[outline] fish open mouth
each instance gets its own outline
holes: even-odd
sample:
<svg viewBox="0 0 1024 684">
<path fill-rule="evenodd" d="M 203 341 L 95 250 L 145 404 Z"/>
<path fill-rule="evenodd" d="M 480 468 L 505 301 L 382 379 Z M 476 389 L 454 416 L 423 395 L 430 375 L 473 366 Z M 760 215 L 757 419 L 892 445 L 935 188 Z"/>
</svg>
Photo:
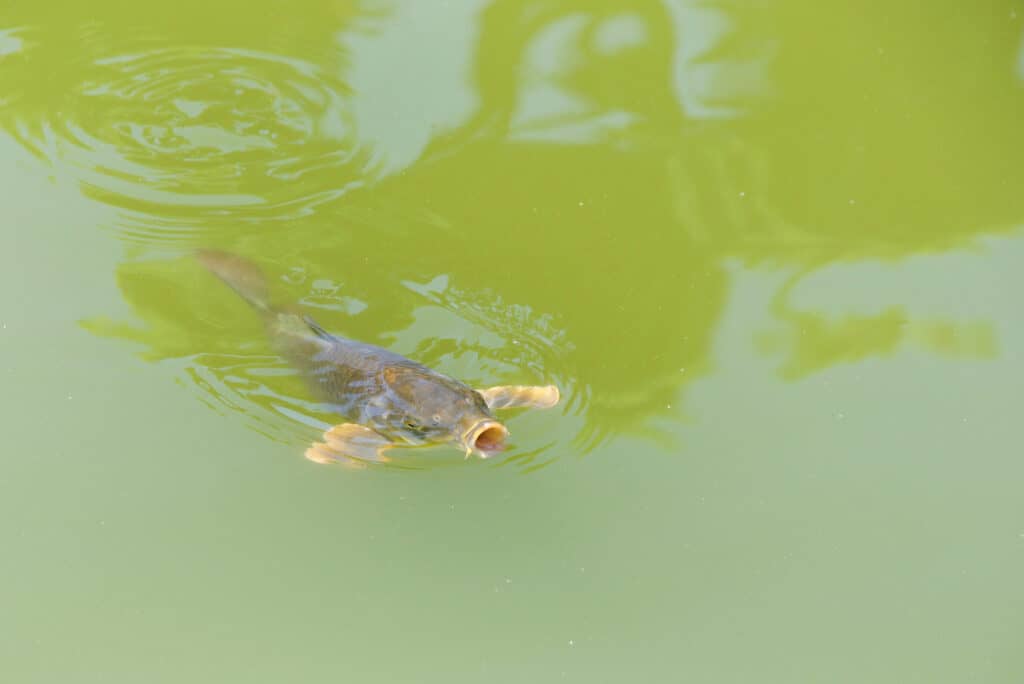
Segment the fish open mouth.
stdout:
<svg viewBox="0 0 1024 684">
<path fill-rule="evenodd" d="M 477 424 L 469 433 L 466 441 L 467 451 L 476 450 L 482 457 L 486 458 L 504 449 L 509 432 L 502 424 L 492 420 L 488 420 Z"/>
</svg>

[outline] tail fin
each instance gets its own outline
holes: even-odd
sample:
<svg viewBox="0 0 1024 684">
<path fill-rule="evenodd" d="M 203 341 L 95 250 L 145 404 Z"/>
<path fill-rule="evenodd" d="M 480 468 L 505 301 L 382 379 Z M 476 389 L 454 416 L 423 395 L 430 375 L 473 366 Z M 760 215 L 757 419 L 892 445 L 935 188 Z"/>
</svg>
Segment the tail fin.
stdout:
<svg viewBox="0 0 1024 684">
<path fill-rule="evenodd" d="M 258 266 L 245 258 L 225 252 L 212 250 L 198 250 L 195 258 L 212 273 L 223 281 L 255 308 L 262 312 L 270 312 L 269 292 L 266 278 Z"/>
</svg>

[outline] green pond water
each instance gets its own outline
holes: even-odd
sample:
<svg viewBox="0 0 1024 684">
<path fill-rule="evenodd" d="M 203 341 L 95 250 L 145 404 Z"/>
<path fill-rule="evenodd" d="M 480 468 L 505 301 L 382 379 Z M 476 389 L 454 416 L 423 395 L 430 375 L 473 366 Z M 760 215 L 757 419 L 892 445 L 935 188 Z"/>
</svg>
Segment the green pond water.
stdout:
<svg viewBox="0 0 1024 684">
<path fill-rule="evenodd" d="M 1019 435 L 1024 384 L 1024 8 L 1009 0 L 955 4 L 587 0 L 406 2 L 7 2 L 0 9 L 0 414 L 4 417 L 0 501 L 0 681 L 13 683 L 346 682 L 1024 682 L 1024 456 Z M 333 419 L 268 344 L 256 314 L 190 258 L 199 247 L 233 250 L 263 266 L 279 299 L 295 301 L 328 329 L 403 353 L 475 385 L 557 383 L 564 399 L 554 410 L 508 414 L 513 446 L 487 462 L 444 448 L 407 453 L 390 466 L 359 471 L 310 463 L 301 454 Z"/>
</svg>

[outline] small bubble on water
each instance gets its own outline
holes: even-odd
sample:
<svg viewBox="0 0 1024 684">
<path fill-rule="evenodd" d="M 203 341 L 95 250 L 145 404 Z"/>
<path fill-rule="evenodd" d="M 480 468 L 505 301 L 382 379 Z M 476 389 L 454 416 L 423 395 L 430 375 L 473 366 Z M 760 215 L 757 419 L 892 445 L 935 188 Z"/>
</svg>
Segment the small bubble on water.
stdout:
<svg viewBox="0 0 1024 684">
<path fill-rule="evenodd" d="M 568 642 L 569 647 L 570 646 L 574 646 L 574 640 L 570 639 Z"/>
<path fill-rule="evenodd" d="M 738 196 L 742 198 L 745 197 L 745 191 L 740 191 Z"/>
<path fill-rule="evenodd" d="M 582 207 L 584 206 L 584 202 L 582 201 L 581 200 L 578 204 L 578 206 Z"/>
</svg>

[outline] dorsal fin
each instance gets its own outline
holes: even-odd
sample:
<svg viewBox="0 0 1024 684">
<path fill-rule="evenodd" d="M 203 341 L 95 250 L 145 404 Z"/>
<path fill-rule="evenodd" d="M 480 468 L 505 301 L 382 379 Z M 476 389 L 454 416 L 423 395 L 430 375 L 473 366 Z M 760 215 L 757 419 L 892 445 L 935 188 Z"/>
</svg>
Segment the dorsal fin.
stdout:
<svg viewBox="0 0 1024 684">
<path fill-rule="evenodd" d="M 265 314 L 273 313 L 269 304 L 268 286 L 266 279 L 259 267 L 247 259 L 227 252 L 212 250 L 200 250 L 196 252 L 196 259 L 212 273 L 223 281 L 253 306 Z"/>
<path fill-rule="evenodd" d="M 318 337 L 329 340 L 334 340 L 335 337 L 324 329 L 309 315 L 303 315 L 303 320 L 306 324 Z"/>
</svg>

